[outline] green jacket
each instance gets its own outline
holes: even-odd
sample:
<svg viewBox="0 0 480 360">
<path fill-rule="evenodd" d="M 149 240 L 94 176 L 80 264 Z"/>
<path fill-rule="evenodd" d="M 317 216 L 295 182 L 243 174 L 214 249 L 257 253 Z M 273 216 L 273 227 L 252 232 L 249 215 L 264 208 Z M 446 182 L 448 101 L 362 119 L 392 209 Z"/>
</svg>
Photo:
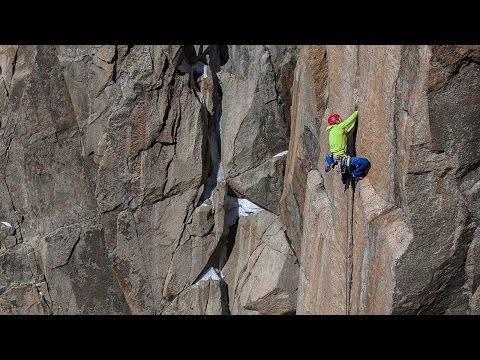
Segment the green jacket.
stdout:
<svg viewBox="0 0 480 360">
<path fill-rule="evenodd" d="M 345 155 L 346 143 L 347 137 L 351 134 L 353 129 L 355 125 L 355 120 L 358 114 L 358 111 L 354 111 L 347 119 L 338 124 L 333 125 L 329 125 L 326 129 L 329 135 L 330 152 L 335 156 L 338 155 Z"/>
</svg>

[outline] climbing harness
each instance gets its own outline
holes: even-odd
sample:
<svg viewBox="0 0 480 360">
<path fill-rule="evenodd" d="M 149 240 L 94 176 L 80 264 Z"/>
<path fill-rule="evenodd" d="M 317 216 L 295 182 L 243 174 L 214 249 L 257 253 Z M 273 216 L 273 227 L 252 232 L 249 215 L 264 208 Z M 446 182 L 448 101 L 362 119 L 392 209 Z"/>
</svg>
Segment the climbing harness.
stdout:
<svg viewBox="0 0 480 360">
<path fill-rule="evenodd" d="M 344 156 L 336 156 L 335 159 L 337 166 L 337 173 L 345 174 L 348 170 L 350 165 L 350 156 L 346 155 L 342 155 Z"/>
<path fill-rule="evenodd" d="M 336 167 L 337 167 L 337 173 L 342 174 L 348 173 L 350 166 L 350 156 L 348 155 L 338 155 L 334 157 L 331 153 L 326 154 L 325 163 L 325 171 L 328 172 L 332 169 Z"/>
</svg>

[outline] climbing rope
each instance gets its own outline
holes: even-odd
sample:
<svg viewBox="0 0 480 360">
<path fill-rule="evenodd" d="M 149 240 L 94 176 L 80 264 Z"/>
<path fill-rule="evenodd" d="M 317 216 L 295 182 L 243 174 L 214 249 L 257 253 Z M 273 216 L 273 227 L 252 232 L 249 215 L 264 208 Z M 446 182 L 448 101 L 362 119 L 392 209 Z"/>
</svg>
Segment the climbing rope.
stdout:
<svg viewBox="0 0 480 360">
<path fill-rule="evenodd" d="M 346 215 L 347 221 L 347 226 L 346 243 L 345 250 L 346 248 L 345 265 L 345 315 L 349 315 L 348 306 L 348 299 L 349 295 L 348 286 L 348 279 L 349 259 L 348 261 L 349 255 L 349 225 L 348 227 L 349 221 L 349 201 L 347 201 L 347 217 Z"/>
<path fill-rule="evenodd" d="M 349 201 L 347 201 L 347 234 L 346 239 L 347 245 L 346 245 L 345 276 L 345 314 L 350 316 L 351 308 L 351 289 L 353 282 L 353 216 L 354 201 L 355 187 L 355 183 L 351 181 L 351 192 L 349 197 Z"/>
</svg>

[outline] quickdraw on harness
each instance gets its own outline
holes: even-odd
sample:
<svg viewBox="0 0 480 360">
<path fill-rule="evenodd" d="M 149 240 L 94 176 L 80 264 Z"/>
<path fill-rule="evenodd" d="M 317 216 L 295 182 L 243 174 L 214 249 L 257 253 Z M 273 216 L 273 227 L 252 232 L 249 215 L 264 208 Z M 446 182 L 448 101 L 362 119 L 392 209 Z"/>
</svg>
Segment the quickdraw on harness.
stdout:
<svg viewBox="0 0 480 360">
<path fill-rule="evenodd" d="M 329 172 L 333 168 L 337 167 L 337 173 L 341 174 L 345 174 L 349 171 L 350 163 L 350 156 L 346 155 L 340 155 L 334 156 L 330 153 L 329 152 L 326 156 L 325 161 L 325 172 Z"/>
</svg>

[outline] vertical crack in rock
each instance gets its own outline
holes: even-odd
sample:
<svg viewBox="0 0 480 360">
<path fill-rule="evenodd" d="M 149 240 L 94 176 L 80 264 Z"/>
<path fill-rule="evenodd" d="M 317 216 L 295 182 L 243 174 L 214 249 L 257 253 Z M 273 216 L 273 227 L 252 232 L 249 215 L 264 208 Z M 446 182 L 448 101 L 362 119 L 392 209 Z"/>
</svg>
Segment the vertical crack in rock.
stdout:
<svg viewBox="0 0 480 360">
<path fill-rule="evenodd" d="M 171 81 L 172 82 L 167 85 L 167 91 L 166 100 L 167 102 L 162 121 L 159 131 L 160 135 L 164 130 L 167 124 L 170 113 L 170 112 L 172 105 L 172 101 L 174 92 L 174 88 L 175 76 L 173 76 Z M 165 142 L 159 141 L 163 144 L 167 145 L 171 145 L 171 143 L 169 142 Z"/>
<path fill-rule="evenodd" d="M 354 268 L 353 260 L 354 250 L 354 218 L 353 220 L 354 212 L 355 183 L 353 180 L 350 185 L 350 189 L 349 194 L 347 212 L 347 261 L 346 272 L 347 284 L 346 295 L 347 299 L 346 306 L 346 314 L 350 315 L 351 311 L 352 301 L 353 272 Z"/>
<path fill-rule="evenodd" d="M 223 167 L 221 161 L 221 139 L 220 124 L 222 113 L 223 92 L 221 86 L 217 73 L 220 71 L 223 64 L 220 58 L 220 50 L 217 45 L 210 49 L 210 62 L 208 63 L 213 83 L 213 92 L 212 96 L 213 104 L 213 114 L 209 112 L 205 104 L 202 104 L 204 119 L 207 125 L 207 147 L 205 163 L 209 165 L 207 172 L 207 177 L 204 192 L 200 198 L 199 203 L 203 203 L 207 199 L 211 198 L 213 192 L 218 182 L 224 180 Z"/>
<path fill-rule="evenodd" d="M 352 290 L 354 278 L 354 245 L 354 227 L 355 185 L 355 181 L 350 178 L 347 183 L 349 189 L 347 201 L 347 210 L 346 249 L 345 276 L 345 314 L 350 316 L 352 305 Z M 360 46 L 356 46 L 356 52 L 355 77 L 353 83 L 353 100 L 356 106 L 357 105 L 357 101 L 360 72 Z M 348 154 L 351 156 L 356 156 L 356 140 L 358 124 L 358 118 L 357 120 L 357 124 L 352 134 L 347 141 Z"/>
<path fill-rule="evenodd" d="M 11 145 L 13 141 L 13 137 L 15 133 L 16 125 L 15 123 L 12 133 L 11 137 L 8 142 L 5 153 L 5 161 L 3 171 L 3 179 L 10 201 L 12 208 L 15 213 L 18 213 L 15 205 L 10 187 L 7 180 L 7 176 L 6 172 L 10 157 L 10 153 Z M 23 242 L 22 225 L 23 219 L 23 215 L 19 213 L 18 221 L 15 222 L 18 227 L 19 242 Z"/>
<path fill-rule="evenodd" d="M 191 207 L 192 211 L 187 211 L 183 220 L 183 227 L 180 235 L 177 242 L 174 250 L 172 251 L 170 259 L 169 266 L 166 272 L 167 276 L 170 272 L 172 268 L 174 265 L 174 257 L 182 242 L 183 237 L 188 225 L 188 220 L 191 216 L 193 214 L 193 210 Z M 169 298 L 166 299 L 171 303 L 177 297 L 186 289 L 187 285 L 185 285 L 184 289 L 183 289 L 177 294 L 172 296 L 171 294 Z M 167 282 L 165 282 L 164 287 L 164 291 L 162 292 L 165 292 L 167 284 Z M 189 238 L 185 243 L 189 241 L 190 241 L 191 236 L 189 236 Z"/>
<path fill-rule="evenodd" d="M 0 313 L 56 314 L 95 313 L 247 313 L 444 314 L 464 314 L 480 312 L 478 217 L 480 153 L 476 134 L 480 83 L 480 47 L 476 46 L 258 46 L 178 45 L 1 46 L 0 51 L 0 176 L 0 220 L 6 223 L 0 230 Z M 359 108 L 358 130 L 348 141 L 349 153 L 354 156 L 356 140 L 360 156 L 368 157 L 375 167 L 367 178 L 344 189 L 336 177 L 309 170 L 323 168 L 320 154 L 328 144 L 324 111 L 348 112 L 353 105 Z M 208 77 L 178 70 L 188 55 L 208 66 Z M 276 208 L 278 189 L 287 200 Z"/>
<path fill-rule="evenodd" d="M 209 46 L 208 49 L 210 56 L 210 60 L 209 64 L 213 81 L 213 109 L 212 114 L 208 108 L 210 104 L 206 102 L 203 93 L 201 97 L 194 92 L 201 89 L 194 87 L 191 88 L 200 104 L 200 117 L 205 126 L 203 126 L 204 133 L 205 145 L 202 150 L 205 171 L 203 178 L 203 191 L 196 199 L 195 205 L 191 206 L 185 217 L 182 232 L 171 257 L 167 274 L 171 274 L 175 270 L 178 260 L 176 255 L 178 251 L 185 251 L 180 247 L 190 246 L 195 237 L 188 234 L 186 239 L 185 231 L 192 220 L 193 213 L 195 209 L 206 204 L 206 200 L 212 201 L 212 193 L 216 186 L 220 178 L 220 143 L 219 124 L 221 116 L 222 98 L 221 88 L 216 74 L 220 69 L 218 59 L 218 50 L 216 46 Z M 220 259 L 224 242 L 224 236 L 222 235 L 220 240 L 201 270 L 191 284 L 187 283 L 180 285 L 184 287 L 175 293 L 170 293 L 169 287 L 173 285 L 167 280 L 164 287 L 164 293 L 169 295 L 167 301 L 171 304 L 177 303 L 185 291 L 195 284 L 201 278 L 205 271 L 212 266 L 219 270 Z M 211 301 L 207 299 L 204 310 L 205 312 Z M 205 237 L 211 236 L 211 232 L 201 235 Z M 224 291 L 223 286 L 219 286 L 222 294 Z M 214 288 L 210 287 L 201 291 L 211 290 Z M 225 293 L 220 297 L 225 298 Z"/>
<path fill-rule="evenodd" d="M 223 167 L 221 161 L 221 153 L 222 149 L 220 123 L 222 115 L 222 109 L 223 91 L 217 74 L 219 73 L 226 60 L 221 60 L 229 57 L 226 49 L 226 54 L 222 54 L 223 49 L 218 46 L 213 46 L 206 49 L 210 54 L 210 61 L 206 64 L 209 66 L 213 81 L 212 108 L 213 113 L 209 112 L 204 98 L 202 104 L 202 114 L 207 126 L 207 147 L 205 163 L 208 164 L 206 183 L 204 186 L 204 191 L 199 200 L 200 205 L 208 199 L 212 199 L 213 192 L 219 182 L 224 181 Z M 228 298 L 228 286 L 223 279 L 222 269 L 229 257 L 235 242 L 236 229 L 238 225 L 238 213 L 234 221 L 228 218 L 232 215 L 224 208 L 223 228 L 217 245 L 202 269 L 193 282 L 194 285 L 202 275 L 211 267 L 218 270 L 221 276 L 220 285 L 222 313 L 230 313 Z M 229 187 L 225 183 L 226 189 L 225 196 L 229 191 Z"/>
<path fill-rule="evenodd" d="M 300 259 L 297 254 L 294 247 L 293 246 L 292 242 L 289 238 L 286 229 L 284 229 L 284 235 L 288 245 L 292 252 L 295 258 L 295 264 L 301 265 L 300 264 Z"/>
<path fill-rule="evenodd" d="M 6 85 L 5 80 L 6 79 L 2 79 L 2 82 L 4 86 L 5 92 L 7 99 L 9 96 L 9 92 Z M 1 71 L 0 73 L 1 76 Z M 1 70 L 1 67 L 0 69 Z"/>
<path fill-rule="evenodd" d="M 147 261 L 146 263 L 144 251 L 142 244 L 140 242 L 137 227 L 137 226 L 134 215 L 132 217 L 135 233 L 135 237 L 137 241 L 137 245 L 140 251 L 140 252 L 142 259 L 142 263 L 144 268 L 144 272 L 146 277 L 150 292 L 150 296 L 152 299 L 154 312 L 156 312 L 156 300 L 155 295 L 147 266 Z"/>
<path fill-rule="evenodd" d="M 117 77 L 117 69 L 118 51 L 118 47 L 119 46 L 115 45 L 115 50 L 114 55 L 110 61 L 107 63 L 112 64 L 113 64 L 111 78 L 113 83 L 116 83 Z M 152 67 L 153 69 L 153 64 Z"/>
<path fill-rule="evenodd" d="M 16 66 L 18 55 L 19 46 L 17 46 L 14 57 L 12 64 L 12 71 L 11 78 L 13 82 L 14 73 L 15 75 Z"/>
<path fill-rule="evenodd" d="M 280 106 L 282 103 L 282 99 L 279 93 L 278 89 L 277 76 L 274 65 L 272 59 L 271 53 L 268 47 L 264 45 L 262 45 L 264 50 L 268 53 L 267 60 L 268 61 L 271 68 L 271 72 L 273 73 L 274 87 L 276 98 L 268 101 L 267 102 L 266 104 L 271 103 L 269 102 L 276 101 Z M 285 120 L 286 121 L 285 113 L 283 113 Z"/>
<path fill-rule="evenodd" d="M 276 72 L 272 57 L 270 50 L 266 45 L 262 45 L 264 49 L 268 54 L 267 60 L 269 61 L 273 74 L 274 86 L 276 97 L 275 99 L 270 99 L 267 103 L 275 101 L 281 109 L 283 118 L 287 129 L 286 138 L 289 139 L 290 137 L 290 124 L 289 117 L 286 111 L 290 110 L 291 103 L 289 99 L 291 97 L 287 94 L 284 94 L 286 98 L 282 98 L 279 88 L 279 76 L 282 76 Z M 289 87 L 291 89 L 293 82 L 293 77 L 291 83 Z"/>
<path fill-rule="evenodd" d="M 235 243 L 235 235 L 236 235 L 239 217 L 238 212 L 235 215 L 225 209 L 223 223 L 224 225 L 221 236 L 213 252 L 198 275 L 193 282 L 193 284 L 197 282 L 206 271 L 211 267 L 218 270 L 222 275 L 222 270 L 228 259 Z"/>
<path fill-rule="evenodd" d="M 3 171 L 4 177 L 4 181 L 7 191 L 9 195 L 10 200 L 12 207 L 12 208 L 16 213 L 16 210 L 12 195 L 7 181 L 6 170 L 8 163 L 9 159 L 9 155 L 10 149 L 13 139 L 14 138 L 10 138 L 7 146 L 5 154 L 5 161 Z"/>
</svg>

